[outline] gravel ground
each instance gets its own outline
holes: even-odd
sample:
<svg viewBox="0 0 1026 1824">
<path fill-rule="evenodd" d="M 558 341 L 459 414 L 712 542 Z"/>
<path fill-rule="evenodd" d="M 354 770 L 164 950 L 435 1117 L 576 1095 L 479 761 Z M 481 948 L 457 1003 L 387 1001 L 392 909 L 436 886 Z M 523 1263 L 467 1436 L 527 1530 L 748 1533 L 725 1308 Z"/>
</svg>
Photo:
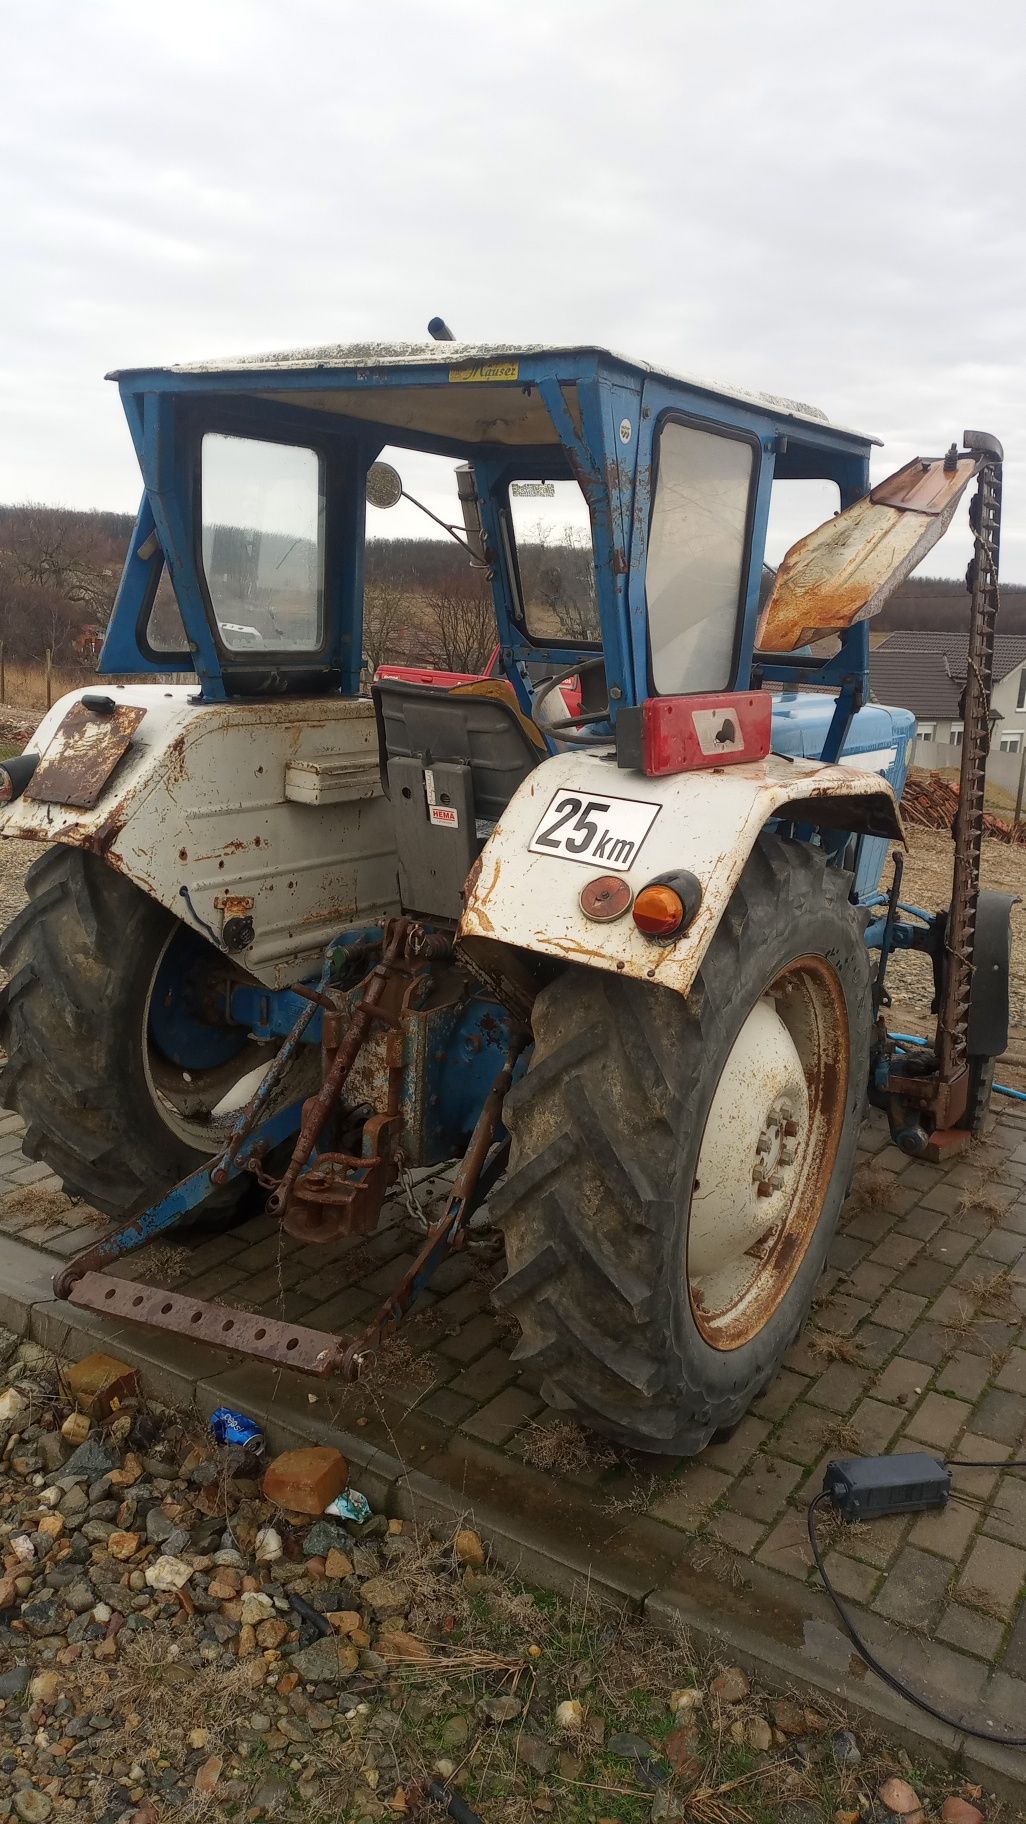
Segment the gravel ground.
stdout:
<svg viewBox="0 0 1026 1824">
<path fill-rule="evenodd" d="M 363 1824 L 400 1817 L 425 1824 L 444 1815 L 430 1781 L 460 1792 L 481 1824 L 674 1824 L 910 1824 L 991 1824 L 1020 1815 L 946 1770 L 929 1771 L 824 1704 L 767 1695 L 737 1666 L 705 1663 L 684 1640 L 666 1641 L 633 1620 L 539 1593 L 495 1572 L 470 1520 L 433 1532 L 375 1515 L 361 1524 L 286 1512 L 263 1496 L 260 1461 L 143 1402 L 124 1386 L 116 1415 L 94 1423 L 81 1443 L 63 1441 L 72 1406 L 59 1366 L 37 1346 L 0 1332 L 0 1820 L 33 1824 Z"/>
</svg>

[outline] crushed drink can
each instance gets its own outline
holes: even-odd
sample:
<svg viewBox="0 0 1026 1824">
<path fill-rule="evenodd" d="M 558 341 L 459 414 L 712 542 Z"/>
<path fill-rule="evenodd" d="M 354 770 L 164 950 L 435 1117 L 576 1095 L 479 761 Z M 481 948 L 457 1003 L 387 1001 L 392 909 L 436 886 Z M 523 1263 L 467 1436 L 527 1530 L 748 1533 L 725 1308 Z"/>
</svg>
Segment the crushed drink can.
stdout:
<svg viewBox="0 0 1026 1824">
<path fill-rule="evenodd" d="M 331 1501 L 324 1511 L 329 1515 L 363 1524 L 371 1518 L 372 1510 L 366 1497 L 358 1490 L 348 1487 L 342 1493 Z"/>
<path fill-rule="evenodd" d="M 210 1415 L 209 1428 L 216 1442 L 221 1446 L 235 1445 L 251 1451 L 256 1455 L 264 1450 L 264 1438 L 261 1428 L 250 1418 L 228 1407 L 219 1407 Z"/>
</svg>

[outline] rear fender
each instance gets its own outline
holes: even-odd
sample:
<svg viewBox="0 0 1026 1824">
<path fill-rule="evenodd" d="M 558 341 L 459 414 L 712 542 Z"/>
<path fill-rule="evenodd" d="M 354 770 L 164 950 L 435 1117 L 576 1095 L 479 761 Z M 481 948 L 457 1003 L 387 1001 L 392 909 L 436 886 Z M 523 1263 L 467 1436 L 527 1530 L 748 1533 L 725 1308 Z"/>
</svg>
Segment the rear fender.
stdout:
<svg viewBox="0 0 1026 1824">
<path fill-rule="evenodd" d="M 541 764 L 512 798 L 470 875 L 460 937 L 468 956 L 489 973 L 496 973 L 496 945 L 567 961 L 660 983 L 686 996 L 759 834 L 771 818 L 784 819 L 815 830 L 863 832 L 905 842 L 900 816 L 891 786 L 879 775 L 850 765 L 836 766 L 770 756 L 762 761 L 656 779 L 622 771 L 601 755 L 562 753 Z M 579 901 L 583 887 L 600 875 L 614 873 L 628 885 L 632 898 L 648 883 L 678 869 L 696 876 L 702 890 L 699 908 L 685 934 L 670 943 L 653 942 L 639 934 L 627 908 L 614 922 L 600 923 L 586 916 Z M 547 842 L 585 841 L 587 856 L 545 850 Z M 576 830 L 577 816 L 596 827 L 596 836 Z M 580 812 L 566 817 L 568 802 L 580 799 Z"/>
<path fill-rule="evenodd" d="M 315 969 L 325 944 L 343 928 L 375 923 L 397 909 L 397 866 L 390 808 L 380 789 L 374 714 L 370 701 L 333 696 L 197 702 L 195 686 L 101 685 L 65 696 L 48 712 L 28 745 L 43 756 L 27 791 L 0 814 L 0 836 L 78 846 L 94 853 L 222 950 L 268 987 L 282 987 Z M 82 696 L 113 699 L 117 709 L 106 716 L 79 707 Z"/>
</svg>

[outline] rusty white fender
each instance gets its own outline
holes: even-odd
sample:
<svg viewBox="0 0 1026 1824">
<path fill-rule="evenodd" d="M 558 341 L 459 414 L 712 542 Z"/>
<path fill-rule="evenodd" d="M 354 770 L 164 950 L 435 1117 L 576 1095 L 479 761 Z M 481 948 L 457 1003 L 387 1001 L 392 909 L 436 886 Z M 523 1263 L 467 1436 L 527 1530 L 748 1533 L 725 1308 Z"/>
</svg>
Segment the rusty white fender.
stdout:
<svg viewBox="0 0 1026 1824">
<path fill-rule="evenodd" d="M 663 984 L 686 995 L 761 829 L 786 806 L 800 822 L 905 840 L 892 787 L 881 776 L 850 765 L 836 766 L 770 756 L 762 761 L 656 779 L 618 770 L 614 759 L 590 752 L 549 757 L 520 787 L 496 825 L 471 876 L 459 935 L 469 954 L 488 969 L 488 946 L 498 943 Z M 665 946 L 640 936 L 628 911 L 611 923 L 597 923 L 580 909 L 581 889 L 601 874 L 617 874 L 635 894 L 656 877 L 683 868 L 697 876 L 703 890 L 699 911 L 685 934 Z"/>
<path fill-rule="evenodd" d="M 74 845 L 94 852 L 182 920 L 226 950 L 222 935 L 230 920 L 252 920 L 252 941 L 233 950 L 239 964 L 269 987 L 281 987 L 316 968 L 324 944 L 343 927 L 375 922 L 398 909 L 397 863 L 390 808 L 381 793 L 372 703 L 334 697 L 200 703 L 192 686 L 122 685 L 100 680 L 87 691 L 75 691 L 53 705 L 27 746 L 43 756 L 27 791 L 0 814 L 0 836 Z M 103 717 L 80 705 L 83 696 L 113 699 L 115 710 Z"/>
</svg>

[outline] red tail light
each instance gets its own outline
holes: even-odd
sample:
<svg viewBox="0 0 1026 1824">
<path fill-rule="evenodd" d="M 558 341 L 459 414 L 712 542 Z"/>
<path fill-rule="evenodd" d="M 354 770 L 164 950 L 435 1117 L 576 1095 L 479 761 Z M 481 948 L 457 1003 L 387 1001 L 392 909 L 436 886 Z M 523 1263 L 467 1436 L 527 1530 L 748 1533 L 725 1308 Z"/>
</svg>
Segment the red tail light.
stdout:
<svg viewBox="0 0 1026 1824">
<path fill-rule="evenodd" d="M 621 709 L 617 721 L 617 761 L 621 767 L 641 771 L 651 778 L 763 759 L 770 752 L 772 699 L 769 693 L 753 692 L 649 698 L 640 706 Z"/>
</svg>

